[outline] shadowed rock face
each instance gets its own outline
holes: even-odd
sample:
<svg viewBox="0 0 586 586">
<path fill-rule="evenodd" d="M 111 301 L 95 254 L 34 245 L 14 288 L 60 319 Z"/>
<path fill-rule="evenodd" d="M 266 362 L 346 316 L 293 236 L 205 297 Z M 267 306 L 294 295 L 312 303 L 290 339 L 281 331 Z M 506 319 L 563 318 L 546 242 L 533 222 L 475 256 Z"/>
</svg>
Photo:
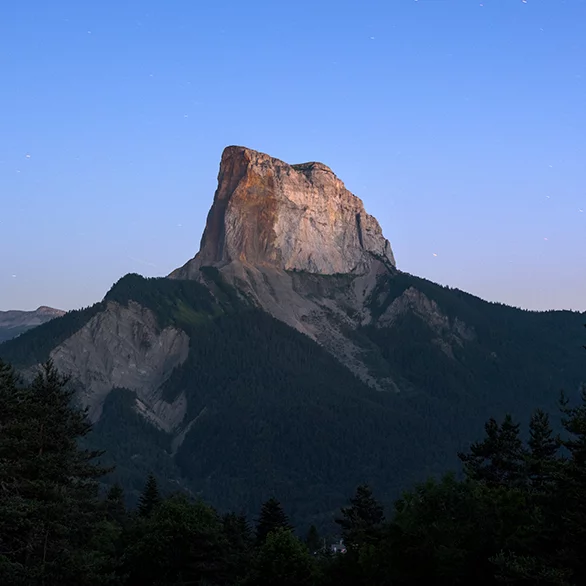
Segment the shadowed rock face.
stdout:
<svg viewBox="0 0 586 586">
<path fill-rule="evenodd" d="M 53 350 L 50 355 L 55 365 L 61 372 L 68 373 L 81 389 L 79 397 L 83 405 L 89 409 L 89 416 L 92 421 L 99 419 L 104 401 L 113 387 L 125 388 L 137 393 L 141 413 L 159 427 L 168 431 L 181 422 L 185 409 L 185 402 L 182 398 L 173 404 L 167 403 L 160 398 L 160 387 L 176 367 L 186 360 L 189 350 L 189 339 L 186 333 L 172 326 L 161 330 L 153 312 L 130 300 L 127 307 L 111 302 L 78 331 Z"/>
<path fill-rule="evenodd" d="M 213 204 L 208 216 L 198 255 L 171 276 L 178 278 L 194 278 L 199 267 L 212 265 L 221 266 L 236 261 L 258 267 L 264 266 L 284 270 L 296 270 L 325 275 L 336 274 L 365 274 L 375 258 L 390 266 L 395 266 L 392 250 L 375 218 L 365 212 L 362 201 L 347 190 L 344 185 L 327 166 L 320 163 L 290 165 L 272 157 L 243 147 L 231 146 L 224 150 Z"/>
</svg>

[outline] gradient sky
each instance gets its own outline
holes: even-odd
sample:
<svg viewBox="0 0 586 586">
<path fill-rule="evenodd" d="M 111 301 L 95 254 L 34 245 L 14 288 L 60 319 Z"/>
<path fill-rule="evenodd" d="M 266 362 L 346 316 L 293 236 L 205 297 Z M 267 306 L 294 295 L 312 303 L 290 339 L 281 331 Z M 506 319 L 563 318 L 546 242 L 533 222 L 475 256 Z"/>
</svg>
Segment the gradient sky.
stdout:
<svg viewBox="0 0 586 586">
<path fill-rule="evenodd" d="M 0 6 L 0 309 L 31 309 L 44 304 L 69 310 L 99 301 L 114 282 L 128 271 L 161 277 L 195 255 L 214 191 L 221 152 L 229 144 L 245 145 L 293 163 L 317 160 L 329 165 L 381 223 L 401 269 L 493 300 L 531 309 L 566 308 L 586 310 L 586 2 L 582 0 L 295 0 L 178 0 L 12 1 Z"/>
</svg>

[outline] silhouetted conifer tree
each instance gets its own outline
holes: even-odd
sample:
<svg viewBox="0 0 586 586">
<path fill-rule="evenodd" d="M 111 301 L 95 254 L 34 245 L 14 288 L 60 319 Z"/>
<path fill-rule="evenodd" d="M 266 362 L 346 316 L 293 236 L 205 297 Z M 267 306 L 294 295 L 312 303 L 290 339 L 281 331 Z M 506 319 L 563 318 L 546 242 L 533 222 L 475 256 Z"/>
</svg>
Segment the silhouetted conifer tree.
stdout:
<svg viewBox="0 0 586 586">
<path fill-rule="evenodd" d="M 322 549 L 323 545 L 318 531 L 316 527 L 312 524 L 309 529 L 305 541 L 309 551 L 313 554 L 317 552 Z"/>
<path fill-rule="evenodd" d="M 335 520 L 342 530 L 342 536 L 347 547 L 355 549 L 366 543 L 373 541 L 377 536 L 384 519 L 384 507 L 372 496 L 372 490 L 367 484 L 358 486 L 354 496 L 350 500 L 351 506 L 342 508 L 341 511 L 341 517 Z"/>
<path fill-rule="evenodd" d="M 125 521 L 127 512 L 126 510 L 124 490 L 120 484 L 116 483 L 108 490 L 104 505 L 107 517 L 123 526 Z"/>
<path fill-rule="evenodd" d="M 147 479 L 144 490 L 139 499 L 138 506 L 138 512 L 141 517 L 149 517 L 157 506 L 161 503 L 162 499 L 159 490 L 157 481 L 153 474 L 150 474 Z"/>
<path fill-rule="evenodd" d="M 91 426 L 86 413 L 73 407 L 73 390 L 67 386 L 68 380 L 57 372 L 49 360 L 40 369 L 31 385 L 19 386 L 11 369 L 0 362 L 0 583 L 14 585 L 93 584 L 100 571 L 100 559 L 93 555 L 91 537 L 99 518 L 97 479 L 107 471 L 93 462 L 100 452 L 80 449 L 78 441 L 89 433 Z"/>
<path fill-rule="evenodd" d="M 262 506 L 256 530 L 257 543 L 263 543 L 269 533 L 279 528 L 287 530 L 291 530 L 292 528 L 280 502 L 274 498 L 269 498 Z"/>
<path fill-rule="evenodd" d="M 510 415 L 506 415 L 501 425 L 492 417 L 485 425 L 486 438 L 482 441 L 473 443 L 470 448 L 470 454 L 458 453 L 459 458 L 464 464 L 464 472 L 469 479 L 484 483 L 489 486 L 520 487 L 526 484 L 526 461 L 527 453 L 519 436 L 520 424 L 514 423 Z"/>
<path fill-rule="evenodd" d="M 530 436 L 528 443 L 529 449 L 527 456 L 527 471 L 529 483 L 532 488 L 539 491 L 543 490 L 552 483 L 557 463 L 557 457 L 561 442 L 559 436 L 554 434 L 550 424 L 548 414 L 539 408 L 532 414 L 529 426 Z"/>
</svg>

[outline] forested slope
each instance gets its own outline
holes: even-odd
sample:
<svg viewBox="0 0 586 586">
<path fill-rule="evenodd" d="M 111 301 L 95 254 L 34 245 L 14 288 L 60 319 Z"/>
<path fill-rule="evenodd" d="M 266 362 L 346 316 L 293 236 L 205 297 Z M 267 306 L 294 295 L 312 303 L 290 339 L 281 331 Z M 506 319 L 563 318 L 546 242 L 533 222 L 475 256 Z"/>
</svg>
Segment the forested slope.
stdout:
<svg viewBox="0 0 586 586">
<path fill-rule="evenodd" d="M 391 376 L 401 392 L 380 392 L 369 388 L 315 342 L 244 301 L 213 269 L 208 269 L 209 288 L 196 282 L 126 276 L 115 285 L 102 302 L 80 312 L 72 312 L 0 346 L 0 358 L 25 367 L 45 360 L 52 349 L 112 302 L 126 304 L 131 299 L 155 312 L 161 329 L 171 324 L 190 335 L 189 356 L 164 385 L 163 396 L 170 401 L 184 393 L 188 409 L 181 430 L 174 437 L 155 428 L 137 413 L 132 392 L 119 388 L 110 393 L 90 441 L 106 451 L 105 461 L 118 467 L 108 479 L 121 481 L 132 499 L 136 497 L 149 470 L 157 474 L 168 491 L 177 487 L 202 496 L 222 509 L 253 511 L 271 495 L 279 495 L 296 521 L 312 521 L 324 526 L 348 493 L 360 482 L 370 482 L 387 503 L 414 482 L 457 466 L 456 453 L 479 435 L 484 421 L 491 415 L 501 417 L 507 410 L 526 421 L 534 406 L 554 409 L 561 389 L 574 396 L 584 375 L 579 367 L 584 315 L 571 312 L 528 312 L 496 304 L 401 273 L 382 278 L 370 307 L 376 319 L 410 287 L 434 301 L 452 324 L 457 318 L 474 334 L 457 345 L 446 337 L 450 352 L 438 340 L 438 329 L 416 310 L 403 312 L 386 328 L 373 324 L 350 333 L 364 346 L 364 360 L 382 376 Z"/>
</svg>

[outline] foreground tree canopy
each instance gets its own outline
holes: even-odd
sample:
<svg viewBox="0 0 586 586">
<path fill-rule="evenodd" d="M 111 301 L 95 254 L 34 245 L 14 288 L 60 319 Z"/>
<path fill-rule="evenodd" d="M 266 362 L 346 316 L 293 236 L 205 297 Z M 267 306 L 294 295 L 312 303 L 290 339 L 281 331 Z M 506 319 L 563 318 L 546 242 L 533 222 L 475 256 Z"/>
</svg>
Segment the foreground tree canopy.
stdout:
<svg viewBox="0 0 586 586">
<path fill-rule="evenodd" d="M 453 585 L 586 585 L 586 388 L 575 406 L 562 397 L 560 405 L 564 434 L 554 434 L 547 414 L 537 409 L 525 429 L 509 416 L 485 423 L 485 436 L 460 455 L 464 472 L 462 479 L 453 474 L 422 483 L 405 492 L 387 515 L 368 485 L 360 485 L 336 518 L 339 535 L 321 538 L 316 527 L 292 527 L 284 505 L 273 497 L 260 505 L 254 532 L 249 519 L 237 512 L 222 514 L 195 497 L 185 493 L 162 494 L 155 472 L 147 479 L 137 509 L 128 511 L 123 489 L 117 485 L 100 491 L 100 480 L 107 471 L 99 465 L 101 453 L 83 449 L 81 441 L 91 429 L 85 412 L 75 408 L 68 381 L 47 361 L 31 384 L 22 384 L 10 366 L 0 363 L 0 584 L 23 586 L 125 585 L 132 586 L 192 585 L 303 586 L 448 584 Z M 342 539 L 344 553 L 334 553 L 332 545 Z"/>
</svg>

